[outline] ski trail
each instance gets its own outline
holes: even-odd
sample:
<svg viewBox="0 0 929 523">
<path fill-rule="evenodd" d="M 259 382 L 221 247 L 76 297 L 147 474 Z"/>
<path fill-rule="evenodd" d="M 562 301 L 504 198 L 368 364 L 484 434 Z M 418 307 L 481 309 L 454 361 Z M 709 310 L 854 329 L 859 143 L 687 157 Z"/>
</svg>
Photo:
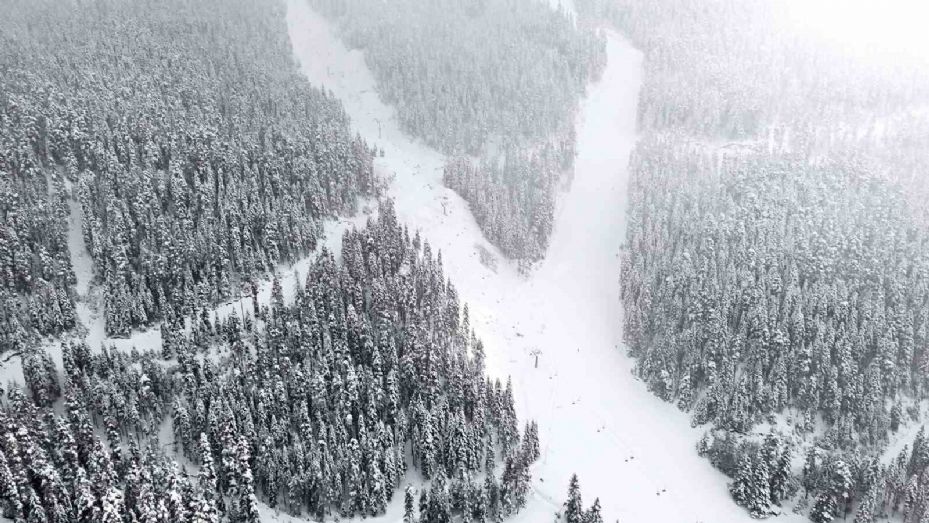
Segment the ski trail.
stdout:
<svg viewBox="0 0 929 523">
<path fill-rule="evenodd" d="M 77 279 L 75 290 L 79 297 L 84 297 L 88 294 L 93 277 L 93 263 L 86 245 L 82 231 L 83 218 L 83 210 L 77 199 L 77 195 L 73 193 L 73 185 L 67 181 L 66 186 L 71 195 L 68 201 L 69 210 L 68 231 L 68 246 L 71 263 Z"/>
<path fill-rule="evenodd" d="M 608 65 L 601 81 L 591 87 L 578 118 L 578 155 L 572 188 L 561 196 L 551 244 L 545 260 L 527 280 L 519 277 L 515 269 L 483 236 L 464 201 L 441 184 L 443 156 L 401 132 L 392 109 L 377 97 L 374 80 L 360 52 L 346 49 L 327 22 L 302 0 L 289 0 L 287 21 L 295 55 L 310 81 L 330 89 L 342 100 L 355 128 L 362 136 L 386 150 L 375 166 L 391 181 L 389 193 L 395 200 L 399 219 L 421 232 L 434 249 L 442 251 L 444 268 L 469 308 L 471 324 L 486 344 L 488 372 L 503 379 L 512 376 L 520 417 L 538 420 L 543 454 L 533 470 L 535 478 L 529 504 L 514 520 L 518 522 L 548 521 L 564 496 L 571 473 L 578 473 L 586 503 L 600 496 L 605 521 L 651 521 L 675 523 L 752 521 L 748 514 L 731 501 L 724 477 L 693 449 L 703 431 L 689 427 L 689 416 L 653 396 L 631 373 L 632 363 L 622 349 L 622 313 L 619 298 L 619 249 L 624 236 L 627 164 L 636 136 L 635 128 L 642 55 L 619 36 L 608 34 Z M 480 264 L 477 246 L 485 248 L 500 260 L 495 271 Z M 378 521 L 397 521 L 395 509 Z M 532 353 L 541 350 L 538 369 Z M 403 502 L 395 496 L 391 508 Z"/>
</svg>

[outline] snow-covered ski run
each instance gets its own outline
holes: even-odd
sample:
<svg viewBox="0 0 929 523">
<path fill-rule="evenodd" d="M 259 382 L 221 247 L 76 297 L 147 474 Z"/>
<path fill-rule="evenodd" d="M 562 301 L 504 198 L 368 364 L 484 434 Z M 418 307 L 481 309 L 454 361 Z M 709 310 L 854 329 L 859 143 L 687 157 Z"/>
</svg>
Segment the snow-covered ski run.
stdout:
<svg viewBox="0 0 929 523">
<path fill-rule="evenodd" d="M 386 152 L 376 165 L 391 182 L 388 195 L 395 199 L 398 216 L 442 254 L 444 267 L 470 312 L 471 324 L 487 346 L 488 372 L 503 379 L 513 378 L 520 418 L 538 420 L 543 448 L 541 460 L 533 468 L 533 492 L 529 504 L 514 520 L 527 522 L 550 521 L 562 505 L 570 474 L 578 473 L 587 503 L 600 496 L 605 521 L 714 522 L 749 521 L 749 515 L 731 501 L 724 476 L 697 455 L 693 447 L 702 432 L 690 427 L 688 416 L 655 397 L 631 374 L 631 362 L 621 347 L 621 306 L 619 301 L 618 258 L 624 231 L 626 168 L 636 137 L 636 110 L 642 55 L 616 33 L 608 36 L 609 63 L 601 81 L 591 86 L 578 117 L 578 153 L 575 176 L 569 191 L 561 193 L 551 245 L 544 261 L 526 279 L 518 275 L 515 265 L 500 261 L 494 271 L 481 263 L 478 248 L 484 248 L 502 260 L 497 250 L 484 239 L 465 202 L 442 184 L 443 156 L 400 132 L 392 109 L 380 101 L 362 53 L 346 49 L 326 20 L 300 0 L 288 1 L 288 26 L 295 55 L 310 81 L 333 91 L 343 102 L 356 130 Z M 401 521 L 402 496 L 398 495 L 382 521 Z"/>
</svg>

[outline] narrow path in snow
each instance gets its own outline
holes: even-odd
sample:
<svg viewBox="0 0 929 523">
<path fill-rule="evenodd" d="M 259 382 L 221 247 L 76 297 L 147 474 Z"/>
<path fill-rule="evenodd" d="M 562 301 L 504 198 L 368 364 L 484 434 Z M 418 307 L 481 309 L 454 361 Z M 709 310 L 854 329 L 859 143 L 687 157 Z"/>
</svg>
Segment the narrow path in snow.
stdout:
<svg viewBox="0 0 929 523">
<path fill-rule="evenodd" d="M 386 151 L 376 167 L 392 180 L 390 190 L 400 219 L 421 232 L 434 248 L 442 251 L 444 267 L 470 311 L 472 325 L 487 347 L 489 372 L 502 378 L 513 377 L 520 417 L 538 419 L 543 452 L 534 470 L 533 498 L 515 521 L 548 521 L 564 499 L 570 473 L 578 473 L 586 503 L 600 496 L 605 521 L 653 521 L 674 523 L 751 521 L 749 515 L 730 501 L 725 478 L 694 452 L 701 432 L 690 427 L 688 416 L 654 397 L 631 373 L 631 362 L 621 347 L 621 308 L 619 300 L 619 249 L 624 235 L 626 170 L 635 135 L 636 111 L 642 56 L 620 37 L 611 33 L 608 44 L 609 64 L 601 82 L 591 87 L 578 121 L 579 153 L 573 187 L 561 196 L 551 246 L 545 260 L 527 280 L 519 277 L 513 267 L 484 239 L 464 201 L 441 184 L 443 156 L 400 132 L 393 109 L 381 103 L 361 52 L 347 50 L 324 19 L 310 9 L 305 0 L 288 0 L 288 25 L 295 54 L 310 82 L 331 89 L 343 102 L 356 130 Z M 478 246 L 488 249 L 501 260 L 495 271 L 479 263 Z M 382 521 L 399 521 L 399 495 Z M 541 351 L 538 369 L 531 353 Z"/>
<path fill-rule="evenodd" d="M 78 199 L 75 188 L 68 181 L 67 186 L 72 193 L 72 197 L 68 199 L 69 212 L 68 231 L 68 244 L 71 263 L 77 279 L 75 289 L 79 297 L 87 296 L 93 277 L 93 267 L 92 260 L 86 246 L 82 232 L 83 216 L 83 211 Z"/>
</svg>

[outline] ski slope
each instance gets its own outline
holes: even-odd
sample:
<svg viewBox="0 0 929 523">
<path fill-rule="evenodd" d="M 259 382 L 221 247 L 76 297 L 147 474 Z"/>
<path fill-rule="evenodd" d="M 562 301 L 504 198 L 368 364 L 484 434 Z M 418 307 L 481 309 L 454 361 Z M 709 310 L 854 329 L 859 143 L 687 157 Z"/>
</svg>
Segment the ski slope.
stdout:
<svg viewBox="0 0 929 523">
<path fill-rule="evenodd" d="M 690 427 L 688 416 L 651 395 L 631 374 L 631 362 L 621 347 L 621 309 L 619 299 L 619 248 L 624 235 L 626 167 L 636 136 L 635 124 L 642 55 L 616 34 L 608 36 L 609 64 L 600 82 L 590 88 L 578 119 L 579 154 L 572 188 L 561 195 L 551 245 L 546 258 L 528 278 L 521 278 L 516 271 L 482 235 L 465 202 L 441 183 L 443 156 L 400 132 L 393 109 L 381 103 L 361 52 L 346 49 L 326 20 L 310 9 L 305 0 L 288 0 L 288 25 L 295 54 L 310 82 L 330 89 L 342 100 L 356 130 L 386 151 L 375 166 L 391 181 L 389 195 L 395 199 L 398 216 L 442 253 L 444 267 L 470 311 L 471 324 L 487 346 L 488 372 L 502 378 L 513 377 L 519 416 L 538 420 L 543 455 L 534 467 L 533 491 L 529 504 L 515 520 L 522 522 L 550 521 L 564 499 L 570 474 L 577 472 L 587 505 L 600 496 L 605 521 L 645 521 L 678 523 L 751 521 L 749 515 L 730 501 L 725 477 L 696 455 L 694 445 L 702 433 Z M 496 271 L 480 264 L 478 245 L 498 257 Z M 400 521 L 397 495 L 382 521 Z M 540 350 L 537 369 L 533 353 Z"/>
</svg>

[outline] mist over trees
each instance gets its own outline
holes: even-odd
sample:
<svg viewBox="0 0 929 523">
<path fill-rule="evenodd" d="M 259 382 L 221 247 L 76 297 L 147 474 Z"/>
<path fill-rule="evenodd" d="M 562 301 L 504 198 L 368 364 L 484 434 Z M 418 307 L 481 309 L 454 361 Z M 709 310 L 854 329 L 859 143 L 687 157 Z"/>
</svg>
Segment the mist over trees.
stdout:
<svg viewBox="0 0 929 523">
<path fill-rule="evenodd" d="M 402 128 L 433 147 L 447 153 L 481 154 L 490 142 L 498 145 L 531 143 L 559 138 L 573 130 L 574 114 L 588 81 L 605 65 L 604 43 L 594 32 L 577 28 L 568 14 L 552 10 L 546 3 L 511 0 L 439 0 L 431 2 L 408 0 L 387 3 L 376 0 L 311 0 L 311 4 L 337 23 L 343 40 L 351 47 L 363 50 L 366 62 L 377 80 L 380 97 L 395 106 Z"/>
<path fill-rule="evenodd" d="M 696 146 L 682 146 L 666 139 L 641 144 L 633 164 L 628 252 L 623 265 L 625 325 L 630 352 L 639 359 L 638 372 L 658 395 L 694 410 L 694 419 L 744 433 L 770 413 L 792 408 L 796 427 L 812 431 L 818 415 L 834 428 L 834 442 L 842 446 L 883 442 L 889 422 L 885 406 L 902 397 L 919 399 L 925 394 L 929 319 L 925 306 L 929 303 L 927 238 L 907 214 L 903 190 L 877 177 L 861 166 L 826 163 L 815 165 L 785 157 L 744 153 L 715 159 Z"/>
<path fill-rule="evenodd" d="M 800 29 L 791 19 L 789 2 L 767 2 L 763 0 L 663 0 L 649 3 L 635 0 L 576 0 L 575 4 L 580 14 L 608 19 L 645 54 L 643 82 L 639 103 L 640 124 L 646 128 L 678 128 L 699 136 L 722 138 L 752 138 L 777 129 L 820 136 L 855 130 L 862 126 L 874 127 L 880 118 L 911 113 L 913 108 L 929 99 L 929 85 L 925 80 L 927 65 L 900 55 L 891 61 L 880 56 L 880 48 L 865 56 L 852 55 L 838 45 L 829 44 Z"/>
</svg>

